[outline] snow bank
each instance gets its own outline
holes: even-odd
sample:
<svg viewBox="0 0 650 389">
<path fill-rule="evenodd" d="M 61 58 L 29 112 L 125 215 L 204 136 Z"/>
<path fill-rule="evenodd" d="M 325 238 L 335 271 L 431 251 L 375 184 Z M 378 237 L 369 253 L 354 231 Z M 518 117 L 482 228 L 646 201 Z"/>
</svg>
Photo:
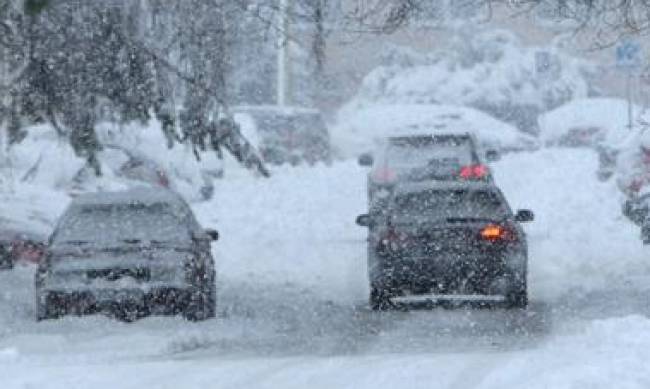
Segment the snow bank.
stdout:
<svg viewBox="0 0 650 389">
<path fill-rule="evenodd" d="M 639 229 L 621 215 L 623 195 L 613 182 L 602 183 L 596 179 L 597 155 L 590 150 L 582 149 L 543 149 L 539 153 L 507 155 L 493 167 L 495 178 L 514 208 L 530 208 L 536 213 L 536 220 L 526 226 L 529 236 L 529 284 L 533 296 L 550 302 L 568 293 L 584 293 L 627 285 L 639 276 L 650 273 L 650 262 L 647 258 L 647 251 L 640 240 Z"/>
<path fill-rule="evenodd" d="M 602 143 L 612 147 L 619 145 L 630 137 L 632 133 L 628 127 L 628 105 L 625 100 L 613 98 L 590 98 L 588 99 L 579 99 L 572 101 L 544 114 L 539 116 L 540 137 L 544 144 L 553 145 L 562 137 L 568 134 L 571 129 L 584 128 L 599 128 L 602 133 Z M 644 113 L 640 106 L 633 106 L 634 124 L 638 127 L 638 121 L 644 119 Z M 646 121 L 650 120 L 647 116 Z"/>
<path fill-rule="evenodd" d="M 380 139 L 390 136 L 422 134 L 465 132 L 473 133 L 485 148 L 491 148 L 501 150 L 529 150 L 537 148 L 537 141 L 534 137 L 522 133 L 510 125 L 472 108 L 433 104 L 393 104 L 385 105 L 377 104 L 358 109 L 346 107 L 339 112 L 336 126 L 332 130 L 332 141 L 344 157 L 351 157 L 372 150 Z"/>
<path fill-rule="evenodd" d="M 480 388 L 507 388 L 524 387 L 534 389 L 559 388 L 590 388 L 594 389 L 625 388 L 650 388 L 650 372 L 647 368 L 647 362 L 650 357 L 650 320 L 645 316 L 634 315 L 625 317 L 603 320 L 597 320 L 588 324 L 580 334 L 562 336 L 555 339 L 544 347 L 528 355 L 510 358 L 506 364 L 486 378 Z"/>
</svg>

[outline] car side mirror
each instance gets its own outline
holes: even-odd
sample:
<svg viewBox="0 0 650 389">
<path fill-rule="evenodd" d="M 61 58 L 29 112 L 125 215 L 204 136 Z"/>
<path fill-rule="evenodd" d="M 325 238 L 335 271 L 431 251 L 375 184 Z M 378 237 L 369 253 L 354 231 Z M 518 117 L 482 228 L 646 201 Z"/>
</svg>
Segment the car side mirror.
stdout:
<svg viewBox="0 0 650 389">
<path fill-rule="evenodd" d="M 356 224 L 363 227 L 371 227 L 373 223 L 372 217 L 368 214 L 361 214 L 363 215 L 359 215 L 356 219 Z"/>
<path fill-rule="evenodd" d="M 219 238 L 219 234 L 216 230 L 212 229 L 203 229 L 205 230 L 199 232 L 195 232 L 192 236 L 193 239 L 197 241 L 217 241 Z"/>
<path fill-rule="evenodd" d="M 515 221 L 524 223 L 525 222 L 530 222 L 534 220 L 534 214 L 531 210 L 527 210 L 525 209 L 523 210 L 518 210 L 515 216 Z"/>
<path fill-rule="evenodd" d="M 219 234 L 217 230 L 213 229 L 206 229 L 205 232 L 205 234 L 209 237 L 211 241 L 218 241 L 219 239 Z"/>
<path fill-rule="evenodd" d="M 373 165 L 374 161 L 372 154 L 368 153 L 364 153 L 359 156 L 358 162 L 360 166 L 364 166 L 368 167 Z"/>
<path fill-rule="evenodd" d="M 492 150 L 487 150 L 485 154 L 485 157 L 488 162 L 495 162 L 500 160 L 501 159 L 501 155 L 500 154 L 497 150 L 491 149 Z"/>
</svg>

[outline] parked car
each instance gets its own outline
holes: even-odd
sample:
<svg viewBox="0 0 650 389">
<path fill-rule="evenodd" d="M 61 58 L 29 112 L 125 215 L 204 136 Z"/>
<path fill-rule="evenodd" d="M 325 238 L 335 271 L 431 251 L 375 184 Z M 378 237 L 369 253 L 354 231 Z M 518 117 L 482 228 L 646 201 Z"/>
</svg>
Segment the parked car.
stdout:
<svg viewBox="0 0 650 389">
<path fill-rule="evenodd" d="M 15 264 L 20 262 L 29 263 L 39 263 L 43 256 L 45 249 L 45 238 L 41 235 L 35 232 L 26 229 L 10 228 L 0 229 L 0 270 L 5 269 L 11 269 Z"/>
<path fill-rule="evenodd" d="M 216 302 L 215 266 L 210 247 L 212 242 L 218 238 L 217 231 L 202 229 L 187 203 L 173 192 L 161 189 L 137 188 L 122 192 L 87 194 L 75 198 L 61 217 L 50 239 L 45 260 L 40 264 L 35 278 L 37 313 L 38 320 L 54 318 L 67 314 L 89 314 L 99 312 L 108 312 L 128 321 L 150 314 L 181 314 L 191 320 L 206 319 L 215 316 Z"/>
<path fill-rule="evenodd" d="M 294 165 L 303 162 L 310 164 L 321 162 L 330 163 L 332 158 L 329 132 L 321 114 L 318 110 L 306 108 L 271 106 L 240 106 L 233 109 L 234 117 L 241 127 L 244 134 L 260 152 L 265 162 L 278 165 L 289 163 Z"/>
<path fill-rule="evenodd" d="M 368 272 L 370 284 L 370 305 L 373 310 L 384 310 L 399 304 L 415 302 L 464 301 L 487 303 L 504 303 L 507 307 L 522 308 L 528 305 L 527 284 L 527 240 L 520 223 L 532 221 L 534 217 L 532 211 L 524 210 L 513 213 L 501 191 L 494 184 L 482 182 L 454 182 L 438 183 L 425 182 L 398 185 L 385 207 L 357 217 L 357 224 L 370 228 L 368 242 Z"/>
<path fill-rule="evenodd" d="M 641 195 L 632 197 L 626 200 L 623 206 L 622 213 L 631 221 L 635 224 L 640 227 L 641 241 L 646 245 L 650 245 L 650 193 L 646 193 Z"/>
<path fill-rule="evenodd" d="M 434 181 L 475 181 L 493 182 L 492 174 L 483 159 L 498 160 L 498 152 L 491 150 L 484 152 L 480 151 L 473 136 L 467 132 L 457 134 L 413 135 L 387 138 L 385 144 L 381 145 L 374 153 L 367 153 L 360 156 L 359 164 L 363 166 L 373 166 L 367 177 L 368 197 L 371 207 L 376 194 L 382 192 L 384 197 L 399 183 Z"/>
</svg>

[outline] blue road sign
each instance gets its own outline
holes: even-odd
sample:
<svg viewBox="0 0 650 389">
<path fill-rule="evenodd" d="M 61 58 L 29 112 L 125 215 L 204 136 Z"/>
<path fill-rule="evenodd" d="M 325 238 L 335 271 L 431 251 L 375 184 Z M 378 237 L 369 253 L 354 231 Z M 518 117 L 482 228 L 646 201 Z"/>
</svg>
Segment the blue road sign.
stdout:
<svg viewBox="0 0 650 389">
<path fill-rule="evenodd" d="M 616 55 L 617 67 L 625 70 L 632 71 L 639 69 L 642 65 L 642 51 L 641 46 L 638 42 L 631 40 L 626 40 L 619 44 L 616 48 Z"/>
</svg>

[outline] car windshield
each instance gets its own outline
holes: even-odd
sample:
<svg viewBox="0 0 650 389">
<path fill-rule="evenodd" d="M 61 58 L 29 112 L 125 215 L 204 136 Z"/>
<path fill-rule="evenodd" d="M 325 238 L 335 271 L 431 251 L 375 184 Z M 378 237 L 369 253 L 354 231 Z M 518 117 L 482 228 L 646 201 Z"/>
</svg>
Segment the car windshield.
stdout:
<svg viewBox="0 0 650 389">
<path fill-rule="evenodd" d="M 172 207 L 166 204 L 157 203 L 150 205 L 141 204 L 97 205 L 83 206 L 72 210 L 58 230 L 54 238 L 54 245 L 61 245 L 71 244 L 82 245 L 89 244 L 98 245 L 112 245 L 128 243 L 175 242 L 189 240 L 189 229 L 183 224 L 179 215 L 174 213 Z"/>
<path fill-rule="evenodd" d="M 453 189 L 455 190 L 432 190 L 396 195 L 392 203 L 390 214 L 395 222 L 430 221 L 438 221 L 446 219 L 456 219 L 497 220 L 505 218 L 508 214 L 506 205 L 502 202 L 501 197 L 492 191 L 484 190 Z"/>
</svg>

